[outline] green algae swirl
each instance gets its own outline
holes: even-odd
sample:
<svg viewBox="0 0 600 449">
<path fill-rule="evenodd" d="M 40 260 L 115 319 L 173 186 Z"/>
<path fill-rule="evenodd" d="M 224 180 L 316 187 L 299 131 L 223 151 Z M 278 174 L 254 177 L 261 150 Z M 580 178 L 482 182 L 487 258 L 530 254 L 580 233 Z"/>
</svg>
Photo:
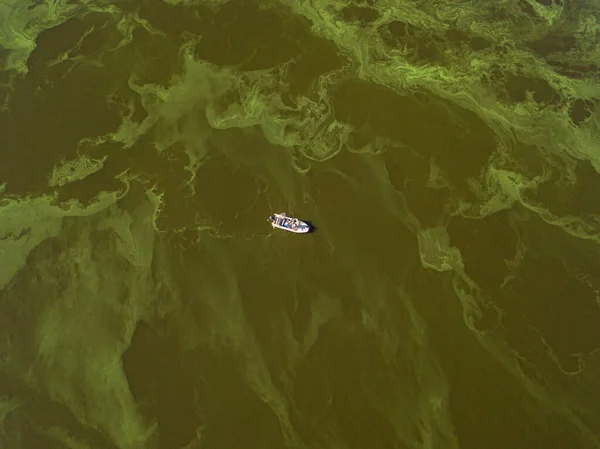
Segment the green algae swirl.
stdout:
<svg viewBox="0 0 600 449">
<path fill-rule="evenodd" d="M 4 0 L 0 10 L 0 448 L 187 449 L 274 448 L 423 449 L 599 448 L 600 313 L 600 5 L 597 0 L 397 0 L 365 1 L 115 0 Z M 303 237 L 272 231 L 265 217 L 280 210 L 312 222 L 317 231 Z"/>
</svg>

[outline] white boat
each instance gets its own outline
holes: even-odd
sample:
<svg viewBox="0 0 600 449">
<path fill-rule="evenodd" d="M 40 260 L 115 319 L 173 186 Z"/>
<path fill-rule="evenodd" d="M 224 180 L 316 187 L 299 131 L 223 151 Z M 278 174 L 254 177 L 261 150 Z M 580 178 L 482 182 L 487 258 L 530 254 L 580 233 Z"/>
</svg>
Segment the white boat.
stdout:
<svg viewBox="0 0 600 449">
<path fill-rule="evenodd" d="M 282 229 L 290 232 L 297 233 L 308 233 L 311 229 L 310 225 L 296 218 L 291 217 L 287 217 L 285 213 L 277 213 L 269 217 L 272 227 Z"/>
</svg>

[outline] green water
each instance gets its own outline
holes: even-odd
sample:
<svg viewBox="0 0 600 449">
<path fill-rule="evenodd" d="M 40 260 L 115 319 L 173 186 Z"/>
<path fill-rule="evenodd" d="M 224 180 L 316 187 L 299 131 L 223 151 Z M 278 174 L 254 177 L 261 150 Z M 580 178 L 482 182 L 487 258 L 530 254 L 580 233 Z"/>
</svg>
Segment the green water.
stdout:
<svg viewBox="0 0 600 449">
<path fill-rule="evenodd" d="M 0 325 L 0 447 L 10 449 L 517 449 L 600 449 L 600 175 L 600 24 L 598 0 L 521 0 L 517 1 L 391 0 L 348 2 L 328 0 L 252 1 L 186 0 L 5 0 L 0 3 Z M 314 224 L 315 232 L 300 236 L 272 229 L 266 217 L 282 211 Z"/>
</svg>

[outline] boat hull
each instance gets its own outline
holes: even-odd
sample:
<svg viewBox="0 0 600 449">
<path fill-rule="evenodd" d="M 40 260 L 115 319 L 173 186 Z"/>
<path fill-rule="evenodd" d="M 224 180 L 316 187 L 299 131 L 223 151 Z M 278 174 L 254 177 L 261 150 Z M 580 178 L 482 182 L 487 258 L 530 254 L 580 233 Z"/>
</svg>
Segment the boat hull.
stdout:
<svg viewBox="0 0 600 449">
<path fill-rule="evenodd" d="M 280 214 L 274 214 L 274 216 L 269 217 L 272 227 L 283 230 L 289 232 L 300 234 L 304 234 L 310 232 L 311 228 L 309 224 L 300 220 L 292 217 L 288 217 L 283 213 Z"/>
</svg>

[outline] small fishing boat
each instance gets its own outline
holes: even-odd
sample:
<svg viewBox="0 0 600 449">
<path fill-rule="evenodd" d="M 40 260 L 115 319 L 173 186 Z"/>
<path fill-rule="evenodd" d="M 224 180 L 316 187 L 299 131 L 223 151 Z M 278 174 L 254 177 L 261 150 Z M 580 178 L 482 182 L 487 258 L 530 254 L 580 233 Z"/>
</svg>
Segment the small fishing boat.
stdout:
<svg viewBox="0 0 600 449">
<path fill-rule="evenodd" d="M 297 233 L 308 233 L 311 229 L 310 225 L 296 218 L 291 217 L 287 217 L 285 213 L 277 213 L 269 217 L 272 227 L 282 229 L 290 232 Z"/>
</svg>

